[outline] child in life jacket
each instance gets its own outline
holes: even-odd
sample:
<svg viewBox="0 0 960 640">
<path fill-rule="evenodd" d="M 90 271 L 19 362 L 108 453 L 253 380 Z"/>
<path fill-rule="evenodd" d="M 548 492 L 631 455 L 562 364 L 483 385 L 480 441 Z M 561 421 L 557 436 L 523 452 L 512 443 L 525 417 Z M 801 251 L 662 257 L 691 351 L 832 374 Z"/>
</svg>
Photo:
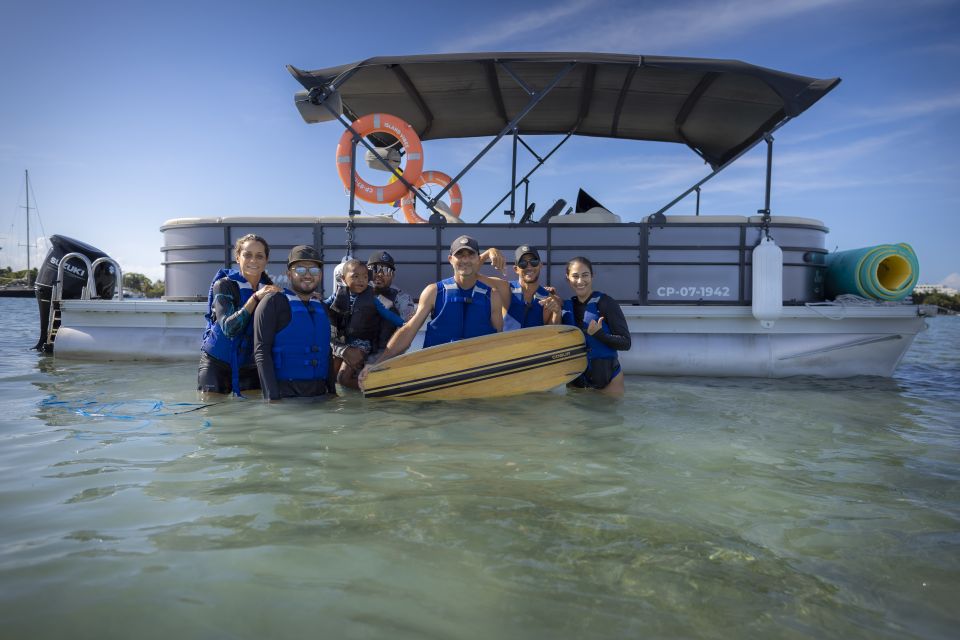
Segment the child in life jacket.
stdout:
<svg viewBox="0 0 960 640">
<path fill-rule="evenodd" d="M 328 305 L 331 325 L 331 349 L 339 364 L 337 382 L 343 386 L 358 389 L 357 377 L 370 354 L 381 350 L 384 345 L 379 344 L 382 335 L 390 333 L 382 331 L 383 323 L 388 323 L 396 327 L 403 326 L 403 321 L 400 316 L 384 307 L 370 286 L 367 266 L 359 260 L 351 259 L 344 263 L 342 273 L 344 285 L 325 301 Z"/>
</svg>

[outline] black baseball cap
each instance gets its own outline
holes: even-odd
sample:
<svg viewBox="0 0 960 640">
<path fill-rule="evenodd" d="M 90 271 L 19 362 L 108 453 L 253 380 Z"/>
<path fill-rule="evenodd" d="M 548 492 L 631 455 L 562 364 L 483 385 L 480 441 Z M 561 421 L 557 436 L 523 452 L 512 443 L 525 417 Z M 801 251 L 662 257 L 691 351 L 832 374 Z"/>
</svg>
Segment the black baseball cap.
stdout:
<svg viewBox="0 0 960 640">
<path fill-rule="evenodd" d="M 292 248 L 288 256 L 287 264 L 288 268 L 294 263 L 300 261 L 312 261 L 322 266 L 323 262 L 316 250 L 312 246 L 304 245 L 299 245 Z"/>
<path fill-rule="evenodd" d="M 475 238 L 467 235 L 461 235 L 453 241 L 450 247 L 450 255 L 455 255 L 457 251 L 467 248 L 479 255 L 480 253 L 478 242 Z"/>
<path fill-rule="evenodd" d="M 535 247 L 527 245 L 523 245 L 518 247 L 515 251 L 515 263 L 521 259 L 523 255 L 529 254 L 540 261 L 540 255 Z"/>
<path fill-rule="evenodd" d="M 393 258 L 386 250 L 378 250 L 371 254 L 367 261 L 367 267 L 379 264 L 383 264 L 395 269 L 395 263 Z"/>
</svg>

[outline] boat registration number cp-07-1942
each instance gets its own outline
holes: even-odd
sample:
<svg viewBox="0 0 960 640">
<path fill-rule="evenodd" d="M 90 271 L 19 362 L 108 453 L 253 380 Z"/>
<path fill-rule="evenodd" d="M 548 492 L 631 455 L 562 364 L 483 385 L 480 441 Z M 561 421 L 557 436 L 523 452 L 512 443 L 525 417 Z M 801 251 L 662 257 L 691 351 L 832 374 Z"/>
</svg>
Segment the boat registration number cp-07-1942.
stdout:
<svg viewBox="0 0 960 640">
<path fill-rule="evenodd" d="M 731 297 L 731 287 L 727 286 L 702 286 L 692 285 L 690 286 L 661 286 L 656 289 L 656 295 L 659 297 L 675 297 L 677 296 L 685 298 L 727 298 Z"/>
</svg>

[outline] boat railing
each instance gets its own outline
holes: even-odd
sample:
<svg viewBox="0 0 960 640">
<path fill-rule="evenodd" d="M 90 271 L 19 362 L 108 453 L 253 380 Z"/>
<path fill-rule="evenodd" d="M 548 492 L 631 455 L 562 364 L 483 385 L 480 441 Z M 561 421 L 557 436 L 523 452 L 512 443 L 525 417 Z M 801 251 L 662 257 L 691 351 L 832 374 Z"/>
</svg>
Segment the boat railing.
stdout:
<svg viewBox="0 0 960 640">
<path fill-rule="evenodd" d="M 89 294 L 90 290 L 95 290 L 95 285 L 94 274 L 97 267 L 101 264 L 109 264 L 113 266 L 115 270 L 115 290 L 114 297 L 118 300 L 123 300 L 123 274 L 120 265 L 113 259 L 109 257 L 100 257 L 93 262 L 90 268 L 88 276 L 88 284 L 86 290 Z"/>
<path fill-rule="evenodd" d="M 63 285 L 66 267 L 69 260 L 74 259 L 80 260 L 86 266 L 87 284 L 81 292 L 81 299 L 89 299 L 89 290 L 93 283 L 92 277 L 93 269 L 91 262 L 84 254 L 77 252 L 66 253 L 59 261 L 56 280 L 54 284 L 51 300 L 52 303 L 58 303 L 62 300 L 63 292 Z"/>
<path fill-rule="evenodd" d="M 59 261 L 56 281 L 53 290 L 52 302 L 60 302 L 63 298 L 63 284 L 66 266 L 70 259 L 79 259 L 86 266 L 87 285 L 83 288 L 79 300 L 89 300 L 93 298 L 92 292 L 97 290 L 94 275 L 96 268 L 102 264 L 109 264 L 113 266 L 116 276 L 115 292 L 110 299 L 122 300 L 122 270 L 120 266 L 114 259 L 107 257 L 100 257 L 91 263 L 88 257 L 81 253 L 72 252 L 64 255 Z"/>
<path fill-rule="evenodd" d="M 61 305 L 63 298 L 63 287 L 66 269 L 69 261 L 74 260 L 80 261 L 85 266 L 86 283 L 81 292 L 79 300 L 89 300 L 93 297 L 92 293 L 96 291 L 95 270 L 102 264 L 110 264 L 115 271 L 115 293 L 110 299 L 122 300 L 122 288 L 123 276 L 121 267 L 116 261 L 108 257 L 101 257 L 91 262 L 87 256 L 78 252 L 70 252 L 61 257 L 58 262 L 56 279 L 52 287 L 50 303 L 50 309 L 48 314 L 46 339 L 47 351 L 51 348 L 59 329 L 61 321 Z"/>
</svg>

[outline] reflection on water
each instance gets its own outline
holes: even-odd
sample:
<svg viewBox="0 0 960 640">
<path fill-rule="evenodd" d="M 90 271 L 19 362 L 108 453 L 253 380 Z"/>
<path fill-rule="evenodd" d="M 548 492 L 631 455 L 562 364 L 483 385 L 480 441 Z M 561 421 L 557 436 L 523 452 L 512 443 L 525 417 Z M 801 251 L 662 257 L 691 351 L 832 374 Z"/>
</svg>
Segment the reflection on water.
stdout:
<svg viewBox="0 0 960 640">
<path fill-rule="evenodd" d="M 550 393 L 488 402 L 434 403 L 368 402 L 354 394 L 327 402 L 272 405 L 229 398 L 205 407 L 193 393 L 194 365 L 68 363 L 19 351 L 0 377 L 0 611 L 9 637 L 59 637 L 82 628 L 90 636 L 487 638 L 492 637 L 949 637 L 959 620 L 954 606 L 960 578 L 957 471 L 960 370 L 960 321 L 941 317 L 916 343 L 893 379 L 773 380 L 630 378 L 627 398 L 616 403 L 589 393 Z M 17 329 L 0 339 L 12 351 Z"/>
</svg>

